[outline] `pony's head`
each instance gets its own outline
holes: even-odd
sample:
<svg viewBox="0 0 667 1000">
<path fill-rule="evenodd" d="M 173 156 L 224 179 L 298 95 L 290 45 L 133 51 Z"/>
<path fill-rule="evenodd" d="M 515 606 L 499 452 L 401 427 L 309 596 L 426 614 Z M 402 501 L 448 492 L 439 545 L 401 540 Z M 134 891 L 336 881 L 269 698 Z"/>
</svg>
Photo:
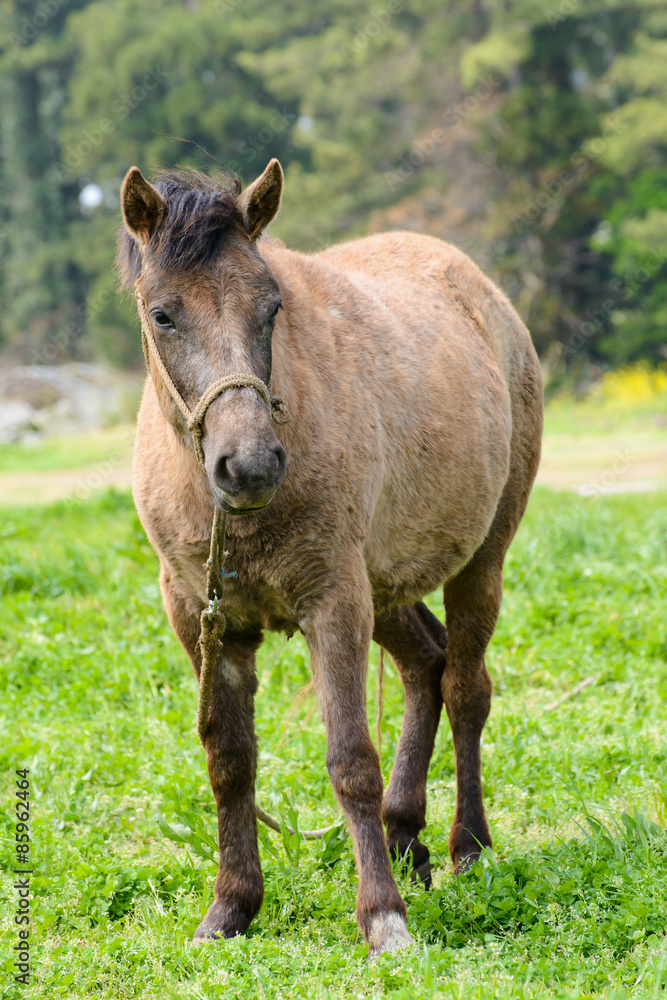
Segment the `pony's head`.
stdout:
<svg viewBox="0 0 667 1000">
<path fill-rule="evenodd" d="M 151 185 L 134 166 L 124 178 L 120 197 L 124 223 L 119 236 L 118 264 L 123 285 L 144 302 L 143 315 L 158 354 L 186 406 L 192 411 L 211 383 L 229 373 L 248 373 L 270 386 L 272 355 L 272 335 L 282 301 L 279 285 L 257 247 L 258 238 L 279 210 L 284 176 L 279 162 L 273 158 L 262 175 L 243 191 L 236 176 L 226 183 L 194 171 L 165 171 Z M 259 391 L 249 386 L 228 389 L 212 400 L 204 418 L 202 444 L 205 470 L 217 502 L 227 513 L 248 514 L 267 505 L 285 476 L 286 452 L 274 432 L 269 408 Z M 175 404 L 155 366 L 150 365 L 162 411 L 187 446 L 193 447 L 186 419 Z"/>
</svg>

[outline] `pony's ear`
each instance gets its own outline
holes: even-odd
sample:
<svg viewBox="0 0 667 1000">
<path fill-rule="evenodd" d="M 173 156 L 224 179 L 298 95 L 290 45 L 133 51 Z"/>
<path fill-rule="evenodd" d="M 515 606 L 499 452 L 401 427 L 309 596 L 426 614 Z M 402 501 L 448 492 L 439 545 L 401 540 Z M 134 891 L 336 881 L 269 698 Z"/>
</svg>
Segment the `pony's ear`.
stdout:
<svg viewBox="0 0 667 1000">
<path fill-rule="evenodd" d="M 253 239 L 259 236 L 263 230 L 272 220 L 279 210 L 283 186 L 283 172 L 279 161 L 273 157 L 264 172 L 238 196 L 237 203 L 241 211 L 245 228 L 249 235 Z"/>
<path fill-rule="evenodd" d="M 165 203 L 158 190 L 145 179 L 139 169 L 135 166 L 130 169 L 124 179 L 121 189 L 121 206 L 125 225 L 138 242 L 147 244 L 161 221 L 165 210 Z"/>
</svg>

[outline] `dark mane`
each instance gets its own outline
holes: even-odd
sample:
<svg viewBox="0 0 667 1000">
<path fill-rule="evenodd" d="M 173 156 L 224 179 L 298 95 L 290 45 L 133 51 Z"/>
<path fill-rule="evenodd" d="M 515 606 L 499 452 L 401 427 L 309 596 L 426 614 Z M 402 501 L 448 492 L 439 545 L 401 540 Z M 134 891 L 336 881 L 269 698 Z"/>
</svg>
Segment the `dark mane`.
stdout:
<svg viewBox="0 0 667 1000">
<path fill-rule="evenodd" d="M 165 216 L 149 242 L 146 252 L 152 263 L 161 268 L 180 271 L 206 268 L 219 253 L 231 228 L 237 223 L 241 226 L 241 217 L 236 204 L 237 197 L 241 190 L 241 183 L 238 177 L 230 172 L 216 177 L 210 177 L 194 169 L 162 171 L 152 180 L 166 202 L 167 210 Z M 138 244 L 123 225 L 118 234 L 117 262 L 123 287 L 129 290 L 141 273 L 142 257 Z"/>
</svg>

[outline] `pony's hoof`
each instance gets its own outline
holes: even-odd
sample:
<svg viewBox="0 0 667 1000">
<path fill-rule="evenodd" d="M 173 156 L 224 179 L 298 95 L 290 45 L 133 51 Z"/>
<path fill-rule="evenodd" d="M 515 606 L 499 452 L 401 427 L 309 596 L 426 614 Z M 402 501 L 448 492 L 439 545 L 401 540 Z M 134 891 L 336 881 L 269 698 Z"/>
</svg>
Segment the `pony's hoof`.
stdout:
<svg viewBox="0 0 667 1000">
<path fill-rule="evenodd" d="M 403 917 L 394 911 L 382 916 L 376 916 L 371 921 L 369 941 L 369 959 L 374 960 L 383 954 L 406 948 L 416 949 L 415 943 L 408 931 Z"/>
<path fill-rule="evenodd" d="M 453 874 L 458 876 L 466 874 L 479 859 L 481 855 L 479 851 L 476 851 L 459 858 L 454 865 Z"/>
<path fill-rule="evenodd" d="M 407 847 L 401 851 L 400 842 L 388 845 L 393 858 L 401 861 L 401 868 L 405 873 L 409 868 L 410 878 L 414 884 L 421 882 L 425 890 L 430 890 L 432 886 L 432 865 L 430 861 L 430 853 L 428 847 L 415 838 L 409 841 Z"/>
<path fill-rule="evenodd" d="M 210 944 L 222 939 L 229 939 L 244 933 L 250 921 L 245 915 L 238 911 L 236 907 L 229 907 L 221 902 L 214 902 L 209 909 L 193 935 L 192 943 L 195 945 Z"/>
<path fill-rule="evenodd" d="M 410 876 L 412 882 L 416 884 L 416 883 L 420 882 L 425 890 L 428 891 L 432 888 L 432 866 L 429 858 L 420 865 L 413 867 Z"/>
<path fill-rule="evenodd" d="M 211 944 L 220 939 L 224 936 L 207 927 L 203 921 L 198 927 L 195 932 L 192 939 L 192 944 L 196 946 Z"/>
</svg>

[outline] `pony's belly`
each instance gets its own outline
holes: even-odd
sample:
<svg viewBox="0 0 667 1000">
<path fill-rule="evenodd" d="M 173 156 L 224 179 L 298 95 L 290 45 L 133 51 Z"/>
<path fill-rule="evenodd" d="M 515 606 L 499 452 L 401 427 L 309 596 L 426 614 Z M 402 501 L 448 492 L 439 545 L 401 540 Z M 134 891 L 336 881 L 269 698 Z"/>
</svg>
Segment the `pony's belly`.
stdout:
<svg viewBox="0 0 667 1000">
<path fill-rule="evenodd" d="M 493 463 L 469 471 L 466 489 L 458 489 L 454 497 L 443 491 L 419 496 L 414 503 L 397 504 L 400 494 L 393 490 L 391 498 L 376 514 L 371 531 L 364 548 L 367 568 L 376 607 L 383 609 L 401 603 L 412 604 L 457 575 L 467 564 L 486 538 L 496 513 L 508 475 L 509 451 L 501 448 L 495 455 Z"/>
<path fill-rule="evenodd" d="M 404 551 L 397 552 L 392 560 L 389 553 L 385 553 L 380 565 L 368 565 L 368 572 L 376 611 L 383 612 L 399 604 L 413 604 L 438 588 L 458 574 L 470 560 L 484 540 L 487 531 L 480 531 L 473 536 L 469 536 L 463 544 L 453 539 L 434 536 L 432 545 L 426 550 L 422 547 L 408 554 Z"/>
</svg>

